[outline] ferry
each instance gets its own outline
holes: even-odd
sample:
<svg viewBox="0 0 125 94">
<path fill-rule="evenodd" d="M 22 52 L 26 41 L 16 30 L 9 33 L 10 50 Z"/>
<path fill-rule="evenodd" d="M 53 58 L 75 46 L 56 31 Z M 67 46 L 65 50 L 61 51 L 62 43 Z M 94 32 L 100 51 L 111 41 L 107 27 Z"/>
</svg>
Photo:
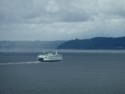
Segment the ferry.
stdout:
<svg viewBox="0 0 125 94">
<path fill-rule="evenodd" d="M 38 59 L 37 57 L 38 61 L 45 62 L 53 62 L 62 61 L 62 55 L 58 54 L 57 51 L 54 53 L 51 52 L 46 54 L 44 53 L 40 55 L 38 55 Z"/>
</svg>

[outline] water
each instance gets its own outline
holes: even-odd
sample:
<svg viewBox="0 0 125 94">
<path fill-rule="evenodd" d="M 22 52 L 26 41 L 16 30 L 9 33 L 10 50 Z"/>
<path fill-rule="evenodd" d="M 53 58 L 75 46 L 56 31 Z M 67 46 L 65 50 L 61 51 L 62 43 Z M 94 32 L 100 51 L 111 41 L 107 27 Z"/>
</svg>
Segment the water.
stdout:
<svg viewBox="0 0 125 94">
<path fill-rule="evenodd" d="M 89 54 L 88 52 L 62 52 L 63 58 L 63 62 L 53 62 L 41 63 L 36 60 L 37 56 L 40 53 L 30 53 L 32 52 L 26 53 L 27 52 L 19 53 L 0 53 L 0 94 L 125 94 L 125 53 L 121 53 L 115 52 L 111 53 L 103 52 L 96 53 L 96 51 L 92 52 L 90 50 Z"/>
</svg>

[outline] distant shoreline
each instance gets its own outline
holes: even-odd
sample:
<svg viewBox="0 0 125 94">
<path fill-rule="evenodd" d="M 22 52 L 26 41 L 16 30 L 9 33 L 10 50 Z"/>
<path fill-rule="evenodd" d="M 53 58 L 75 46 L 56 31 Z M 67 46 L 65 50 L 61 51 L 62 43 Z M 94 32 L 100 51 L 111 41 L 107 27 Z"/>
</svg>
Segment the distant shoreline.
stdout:
<svg viewBox="0 0 125 94">
<path fill-rule="evenodd" d="M 61 44 L 56 48 L 61 49 L 74 49 L 78 50 L 76 49 L 87 50 L 125 50 L 125 37 L 109 38 L 111 37 L 94 37 L 96 38 L 86 39 L 76 39 L 67 41 Z"/>
<path fill-rule="evenodd" d="M 9 49 L 11 50 L 1 50 L 0 48 L 0 53 L 9 53 L 13 52 L 11 53 L 15 52 L 19 53 L 17 52 L 22 53 L 28 52 L 28 53 L 32 52 L 30 53 L 34 52 L 38 53 L 42 53 L 42 51 L 48 52 L 52 51 L 50 52 L 55 52 L 56 50 L 60 53 L 125 53 L 125 50 L 107 50 L 103 49 L 99 50 L 101 49 L 97 50 L 99 49 L 95 50 L 81 50 L 67 49 L 43 49 L 45 50 L 41 49 L 36 49 L 38 50 L 34 49 L 35 50 L 31 49 L 33 50 L 29 49 L 31 50 L 24 49 L 26 50 L 20 50 L 22 49 L 19 50 L 15 49 L 17 50 L 11 49 L 13 50 Z"/>
</svg>

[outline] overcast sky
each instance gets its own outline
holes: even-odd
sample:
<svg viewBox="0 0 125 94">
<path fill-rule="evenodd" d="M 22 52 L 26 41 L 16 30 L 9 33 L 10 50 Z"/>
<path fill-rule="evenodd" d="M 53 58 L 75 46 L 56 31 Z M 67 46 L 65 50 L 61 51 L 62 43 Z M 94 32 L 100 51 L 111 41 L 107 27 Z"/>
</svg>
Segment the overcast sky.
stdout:
<svg viewBox="0 0 125 94">
<path fill-rule="evenodd" d="M 0 40 L 66 40 L 79 38 L 81 39 L 97 37 L 118 37 L 125 36 L 125 0 L 0 0 Z"/>
</svg>

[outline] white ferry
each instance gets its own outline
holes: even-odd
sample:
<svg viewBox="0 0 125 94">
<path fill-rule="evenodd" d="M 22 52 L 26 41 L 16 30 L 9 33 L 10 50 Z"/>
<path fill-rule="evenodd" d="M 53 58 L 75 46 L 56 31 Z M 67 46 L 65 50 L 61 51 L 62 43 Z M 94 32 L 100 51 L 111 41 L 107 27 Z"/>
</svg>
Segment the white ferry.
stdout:
<svg viewBox="0 0 125 94">
<path fill-rule="evenodd" d="M 54 53 L 50 53 L 44 54 L 44 53 L 40 55 L 39 54 L 37 59 L 42 62 L 51 62 L 62 61 L 62 55 L 58 54 L 57 51 Z"/>
</svg>

